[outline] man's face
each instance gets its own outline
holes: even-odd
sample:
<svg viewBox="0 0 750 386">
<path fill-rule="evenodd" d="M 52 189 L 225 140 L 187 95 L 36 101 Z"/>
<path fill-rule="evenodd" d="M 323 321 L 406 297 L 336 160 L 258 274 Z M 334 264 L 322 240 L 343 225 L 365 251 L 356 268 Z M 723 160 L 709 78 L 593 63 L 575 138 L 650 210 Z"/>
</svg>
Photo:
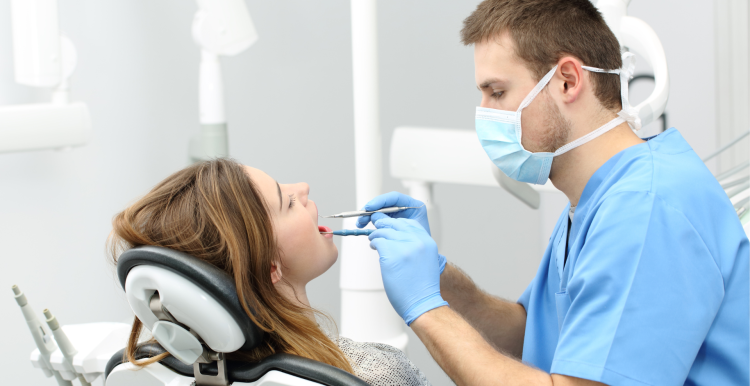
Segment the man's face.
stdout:
<svg viewBox="0 0 750 386">
<path fill-rule="evenodd" d="M 481 107 L 503 110 L 516 111 L 524 99 L 538 83 L 526 66 L 514 53 L 514 45 L 508 34 L 503 34 L 497 39 L 488 40 L 475 45 L 475 81 L 482 94 Z M 563 116 L 546 88 L 523 110 L 522 119 L 522 146 L 530 152 L 552 152 L 567 143 L 570 130 L 570 124 Z"/>
</svg>

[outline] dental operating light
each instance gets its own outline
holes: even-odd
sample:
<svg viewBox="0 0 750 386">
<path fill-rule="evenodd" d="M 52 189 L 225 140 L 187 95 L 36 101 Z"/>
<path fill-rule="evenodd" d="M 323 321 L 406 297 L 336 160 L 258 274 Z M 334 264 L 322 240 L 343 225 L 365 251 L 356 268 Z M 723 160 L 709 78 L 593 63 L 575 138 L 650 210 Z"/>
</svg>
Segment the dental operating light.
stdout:
<svg viewBox="0 0 750 386">
<path fill-rule="evenodd" d="M 52 101 L 48 103 L 0 106 L 0 153 L 41 149 L 57 149 L 83 145 L 88 142 L 91 135 L 91 121 L 87 105 L 81 102 L 69 102 L 69 89 L 68 80 L 76 67 L 77 57 L 73 43 L 61 33 L 59 28 L 57 0 L 11 0 L 11 17 L 15 79 L 17 83 L 37 88 L 52 88 Z"/>
<path fill-rule="evenodd" d="M 189 156 L 192 162 L 227 156 L 228 150 L 227 124 L 224 110 L 223 83 L 219 56 L 235 56 L 257 42 L 258 36 L 246 6 L 244 0 L 196 0 L 199 8 L 193 20 L 192 33 L 194 40 L 201 50 L 201 59 L 199 73 L 199 110 L 200 132 L 190 140 Z"/>
</svg>

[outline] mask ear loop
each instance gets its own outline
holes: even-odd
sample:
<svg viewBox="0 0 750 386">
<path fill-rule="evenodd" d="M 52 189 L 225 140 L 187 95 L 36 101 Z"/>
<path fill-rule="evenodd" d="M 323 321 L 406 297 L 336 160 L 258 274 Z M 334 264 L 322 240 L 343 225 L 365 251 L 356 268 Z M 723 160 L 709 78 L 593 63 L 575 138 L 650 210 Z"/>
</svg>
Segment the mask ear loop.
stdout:
<svg viewBox="0 0 750 386">
<path fill-rule="evenodd" d="M 621 82 L 621 96 L 622 110 L 618 112 L 618 116 L 625 120 L 635 132 L 640 131 L 642 127 L 641 120 L 639 116 L 639 111 L 630 105 L 628 91 L 629 90 L 628 83 L 633 76 L 635 67 L 635 55 L 630 52 L 624 52 L 622 55 L 622 68 L 615 70 L 608 70 L 587 66 L 582 66 L 582 68 L 592 72 L 614 74 L 619 74 Z"/>
<path fill-rule="evenodd" d="M 551 79 L 555 72 L 558 66 L 556 64 L 537 84 L 533 90 L 529 93 L 521 103 L 517 111 L 516 134 L 518 138 L 519 144 L 521 144 L 522 135 L 521 124 L 521 118 L 522 110 L 528 106 L 533 100 L 544 88 Z M 523 145 L 520 146 L 523 148 Z"/>
</svg>

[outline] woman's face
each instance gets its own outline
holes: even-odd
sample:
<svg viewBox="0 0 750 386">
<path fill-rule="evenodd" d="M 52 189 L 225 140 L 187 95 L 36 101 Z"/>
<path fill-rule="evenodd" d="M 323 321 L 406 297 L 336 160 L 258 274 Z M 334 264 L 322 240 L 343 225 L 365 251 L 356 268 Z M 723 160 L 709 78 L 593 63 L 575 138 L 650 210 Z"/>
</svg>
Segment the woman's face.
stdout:
<svg viewBox="0 0 750 386">
<path fill-rule="evenodd" d="M 286 184 L 279 184 L 272 178 L 262 171 L 245 165 L 245 170 L 257 187 L 268 205 L 273 225 L 277 244 L 281 251 L 282 264 L 279 268 L 283 277 L 294 286 L 303 286 L 329 269 L 336 261 L 338 252 L 330 234 L 323 235 L 319 232 L 330 231 L 328 227 L 318 226 L 318 211 L 314 202 L 308 199 L 309 187 L 306 183 Z"/>
</svg>

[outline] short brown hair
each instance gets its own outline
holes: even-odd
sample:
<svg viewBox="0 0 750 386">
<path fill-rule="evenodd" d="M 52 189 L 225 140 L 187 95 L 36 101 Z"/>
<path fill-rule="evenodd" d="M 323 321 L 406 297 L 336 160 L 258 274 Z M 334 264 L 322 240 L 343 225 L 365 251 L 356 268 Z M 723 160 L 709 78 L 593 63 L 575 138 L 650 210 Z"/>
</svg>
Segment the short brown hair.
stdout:
<svg viewBox="0 0 750 386">
<path fill-rule="evenodd" d="M 571 55 L 581 60 L 584 65 L 606 69 L 619 69 L 622 64 L 619 42 L 604 20 L 601 14 L 589 0 L 485 0 L 479 4 L 476 10 L 464 20 L 461 35 L 462 42 L 466 45 L 476 44 L 499 36 L 507 31 L 515 46 L 515 55 L 524 61 L 538 82 L 564 55 Z M 620 89 L 620 79 L 617 75 L 589 72 L 595 95 L 605 108 L 612 110 L 621 108 Z"/>
</svg>

